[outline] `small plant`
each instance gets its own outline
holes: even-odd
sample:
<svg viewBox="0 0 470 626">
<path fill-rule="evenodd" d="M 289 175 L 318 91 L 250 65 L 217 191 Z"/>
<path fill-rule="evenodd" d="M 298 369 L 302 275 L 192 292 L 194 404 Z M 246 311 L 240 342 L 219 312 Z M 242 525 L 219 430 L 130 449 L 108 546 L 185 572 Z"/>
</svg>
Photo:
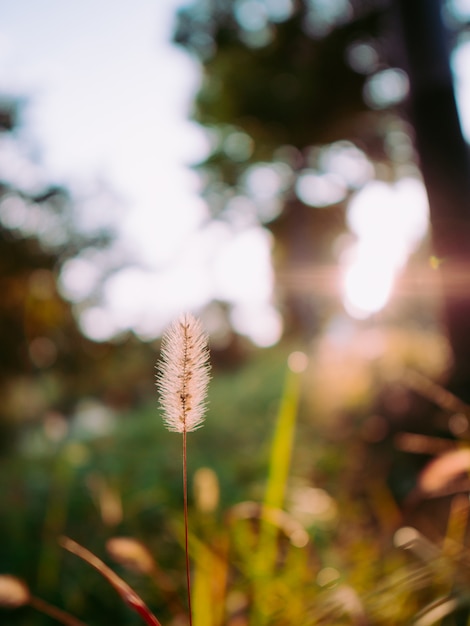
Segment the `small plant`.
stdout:
<svg viewBox="0 0 470 626">
<path fill-rule="evenodd" d="M 190 314 L 184 314 L 170 326 L 162 338 L 161 359 L 158 365 L 157 384 L 160 394 L 160 403 L 164 412 L 164 422 L 169 430 L 182 434 L 183 446 L 183 474 L 186 574 L 189 622 L 192 626 L 190 569 L 188 539 L 188 498 L 187 475 L 187 433 L 195 430 L 202 425 L 205 411 L 205 403 L 209 378 L 209 354 L 207 337 L 202 328 L 201 323 Z"/>
<path fill-rule="evenodd" d="M 188 528 L 187 434 L 203 425 L 210 374 L 208 339 L 199 320 L 186 313 L 169 326 L 163 337 L 156 381 L 165 427 L 182 435 L 183 496 L 184 524 L 170 519 L 170 525 L 185 552 L 187 603 L 172 575 L 139 540 L 124 536 L 108 539 L 106 549 L 113 560 L 133 573 L 147 577 L 159 591 L 167 610 L 164 624 L 199 626 L 303 626 L 396 626 L 400 624 L 431 626 L 469 608 L 470 566 L 467 549 L 470 506 L 467 495 L 470 449 L 461 443 L 402 432 L 395 439 L 395 447 L 412 452 L 434 451 L 438 455 L 420 471 L 412 497 L 427 499 L 444 493 L 451 497 L 445 532 L 432 540 L 405 522 L 383 484 L 365 483 L 362 500 L 355 500 L 349 492 L 334 494 L 310 482 L 296 482 L 290 478 L 301 389 L 301 375 L 309 361 L 304 353 L 295 352 L 290 355 L 271 445 L 264 494 L 254 500 L 235 503 L 220 517 L 218 475 L 204 467 L 195 476 L 195 530 Z M 147 626 L 163 625 L 132 587 L 91 551 L 66 536 L 59 539 L 60 545 L 98 571 Z M 28 605 L 66 626 L 86 626 L 81 620 L 33 595 L 22 581 L 10 575 L 0 575 L 0 607 L 12 609 Z M 468 410 L 454 399 L 415 376 L 406 379 L 440 407 L 450 412 Z M 363 522 L 371 519 L 387 539 L 381 543 Z"/>
</svg>

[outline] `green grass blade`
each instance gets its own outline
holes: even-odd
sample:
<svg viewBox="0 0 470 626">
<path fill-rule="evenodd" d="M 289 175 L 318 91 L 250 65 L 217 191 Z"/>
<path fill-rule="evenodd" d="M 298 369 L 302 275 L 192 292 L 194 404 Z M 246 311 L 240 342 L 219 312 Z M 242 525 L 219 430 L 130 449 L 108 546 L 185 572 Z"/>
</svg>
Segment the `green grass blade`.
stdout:
<svg viewBox="0 0 470 626">
<path fill-rule="evenodd" d="M 296 422 L 300 395 L 300 375 L 289 369 L 287 372 L 270 453 L 267 484 L 261 515 L 258 548 L 255 560 L 254 577 L 254 602 L 251 624 L 261 626 L 267 622 L 269 617 L 269 587 L 272 583 L 275 569 L 277 551 L 278 529 L 272 522 L 270 511 L 283 509 L 294 443 Z"/>
</svg>

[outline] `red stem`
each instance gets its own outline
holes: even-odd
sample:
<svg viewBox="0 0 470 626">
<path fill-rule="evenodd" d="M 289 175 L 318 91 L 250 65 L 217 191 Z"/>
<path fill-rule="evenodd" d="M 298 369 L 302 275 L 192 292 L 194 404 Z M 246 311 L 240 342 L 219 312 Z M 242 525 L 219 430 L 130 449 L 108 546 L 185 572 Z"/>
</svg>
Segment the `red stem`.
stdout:
<svg viewBox="0 0 470 626">
<path fill-rule="evenodd" d="M 189 616 L 189 625 L 192 626 L 191 592 L 190 571 L 188 540 L 188 505 L 187 472 L 187 452 L 186 437 L 187 433 L 184 428 L 183 433 L 183 479 L 184 501 L 184 514 L 185 536 L 185 547 L 186 569 L 187 592 Z"/>
<path fill-rule="evenodd" d="M 59 541 L 60 545 L 67 550 L 85 561 L 99 572 L 115 589 L 126 603 L 143 618 L 146 623 L 150 626 L 162 626 L 159 621 L 141 599 L 126 582 L 122 579 L 102 561 L 91 552 L 76 542 L 66 537 L 62 537 Z M 69 622 L 70 626 L 76 626 L 77 622 L 73 624 Z M 39 600 L 35 598 L 36 605 Z M 80 623 L 78 626 L 85 626 Z"/>
</svg>

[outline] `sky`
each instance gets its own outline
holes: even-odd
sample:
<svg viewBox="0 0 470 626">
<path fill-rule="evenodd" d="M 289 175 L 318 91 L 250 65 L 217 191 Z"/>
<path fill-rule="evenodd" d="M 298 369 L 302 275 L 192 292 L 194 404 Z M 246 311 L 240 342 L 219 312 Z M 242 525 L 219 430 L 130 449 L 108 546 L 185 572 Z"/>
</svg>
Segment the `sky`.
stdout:
<svg viewBox="0 0 470 626">
<path fill-rule="evenodd" d="M 0 92 L 29 98 L 23 117 L 24 134 L 39 156 L 49 181 L 65 185 L 80 199 L 101 182 L 120 199 L 111 216 L 95 203 L 82 202 L 82 225 L 91 227 L 101 220 L 112 219 L 117 229 L 119 243 L 134 264 L 116 274 L 105 284 L 102 302 L 83 311 L 80 320 L 85 333 L 98 341 L 131 328 L 146 340 L 158 336 L 169 322 L 184 309 L 196 312 L 215 297 L 233 304 L 231 322 L 260 345 L 270 345 L 280 338 L 283 323 L 273 304 L 273 274 L 270 261 L 272 242 L 269 232 L 259 227 L 232 228 L 227 224 L 208 222 L 208 210 L 198 195 L 201 184 L 190 166 L 208 154 L 209 141 L 203 130 L 190 120 L 192 102 L 201 80 L 201 68 L 186 52 L 170 43 L 176 10 L 187 3 L 183 0 L 79 0 L 0 0 Z M 350 205 L 349 222 L 358 244 L 344 257 L 344 307 L 351 316 L 362 318 L 381 309 L 391 294 L 395 275 L 426 230 L 427 208 L 423 187 L 416 180 L 393 186 L 371 180 Z M 100 276 L 98 259 L 84 255 L 65 264 L 60 283 L 65 295 L 77 303 L 90 292 Z M 469 42 L 456 51 L 454 62 L 463 128 L 470 136 Z M 319 195 L 318 176 L 308 172 L 299 180 L 298 193 Z M 401 229 L 390 226 L 397 205 L 407 207 Z M 371 218 L 371 208 L 380 202 L 388 213 L 379 224 Z M 397 243 L 406 240 L 408 248 L 397 255 Z M 470 12 L 469 2 L 459 1 L 460 10 Z M 381 269 L 376 262 L 378 249 L 383 261 Z M 387 259 L 384 254 L 386 247 L 395 252 Z M 269 171 L 263 173 L 263 188 Z"/>
<path fill-rule="evenodd" d="M 260 344 L 273 343 L 280 335 L 280 318 L 271 304 L 272 274 L 269 261 L 270 237 L 259 227 L 239 234 L 217 225 L 200 228 L 209 215 L 198 195 L 199 181 L 190 166 L 207 155 L 208 141 L 202 129 L 190 120 L 192 101 L 202 78 L 198 63 L 171 42 L 176 9 L 186 4 L 180 0 L 82 0 L 73 3 L 60 0 L 0 0 L 0 87 L 3 93 L 29 97 L 23 118 L 24 131 L 38 150 L 49 179 L 65 185 L 79 196 L 96 181 L 104 182 L 122 200 L 123 208 L 116 220 L 120 241 L 138 265 L 118 273 L 105 286 L 102 305 L 85 311 L 81 317 L 83 329 L 98 340 L 132 327 L 144 338 L 156 337 L 178 312 L 201 308 L 214 296 L 236 302 L 233 322 Z M 63 290 L 72 300 L 84 297 L 99 276 L 94 259 L 84 258 L 69 262 L 62 275 Z M 246 328 L 253 310 L 265 316 L 265 323 Z M 93 225 L 98 217 L 93 209 L 82 216 Z M 234 261 L 243 247 L 243 263 Z"/>
</svg>

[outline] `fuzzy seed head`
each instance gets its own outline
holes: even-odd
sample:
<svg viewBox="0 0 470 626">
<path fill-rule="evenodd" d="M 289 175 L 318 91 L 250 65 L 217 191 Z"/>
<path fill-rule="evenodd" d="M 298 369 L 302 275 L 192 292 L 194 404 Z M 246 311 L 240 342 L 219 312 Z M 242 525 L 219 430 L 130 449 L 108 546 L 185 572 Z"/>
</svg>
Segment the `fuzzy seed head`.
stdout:
<svg viewBox="0 0 470 626">
<path fill-rule="evenodd" d="M 164 412 L 163 419 L 167 427 L 171 431 L 180 433 L 193 431 L 202 425 L 206 406 L 206 397 L 210 374 L 208 339 L 199 320 L 190 314 L 184 314 L 178 319 L 172 323 L 162 337 L 161 358 L 157 366 L 157 387 L 160 393 L 160 404 Z"/>
</svg>

